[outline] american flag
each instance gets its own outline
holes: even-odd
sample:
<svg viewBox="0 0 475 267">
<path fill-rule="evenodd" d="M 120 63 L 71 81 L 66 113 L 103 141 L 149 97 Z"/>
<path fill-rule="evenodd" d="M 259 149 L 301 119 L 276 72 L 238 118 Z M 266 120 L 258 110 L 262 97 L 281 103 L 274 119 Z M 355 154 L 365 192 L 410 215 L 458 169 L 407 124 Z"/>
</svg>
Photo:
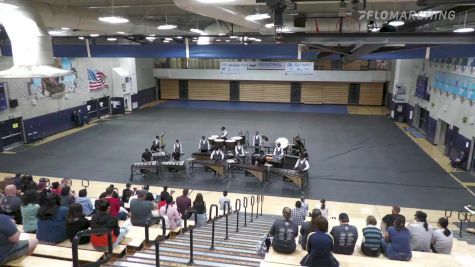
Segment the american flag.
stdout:
<svg viewBox="0 0 475 267">
<path fill-rule="evenodd" d="M 91 91 L 99 90 L 103 89 L 108 88 L 107 82 L 106 81 L 107 77 L 103 72 L 96 70 L 91 69 L 87 69 L 89 83 L 89 87 Z"/>
</svg>

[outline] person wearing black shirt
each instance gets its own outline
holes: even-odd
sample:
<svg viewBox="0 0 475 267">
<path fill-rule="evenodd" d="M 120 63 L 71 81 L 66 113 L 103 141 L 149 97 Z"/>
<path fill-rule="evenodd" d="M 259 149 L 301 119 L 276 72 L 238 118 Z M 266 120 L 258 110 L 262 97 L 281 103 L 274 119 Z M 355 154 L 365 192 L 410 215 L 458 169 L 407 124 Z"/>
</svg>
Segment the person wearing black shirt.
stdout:
<svg viewBox="0 0 475 267">
<path fill-rule="evenodd" d="M 153 201 L 155 200 L 153 195 L 150 191 L 149 193 L 149 185 L 145 185 L 141 188 L 147 192 L 145 198 L 146 201 Z"/>
<path fill-rule="evenodd" d="M 396 217 L 400 212 L 400 207 L 396 205 L 395 204 L 392 208 L 392 210 L 391 214 L 388 214 L 383 217 L 381 223 L 381 229 L 382 233 L 385 233 L 386 229 L 391 226 L 393 226 Z"/>
<path fill-rule="evenodd" d="M 127 203 L 129 202 L 130 198 L 133 194 L 133 191 L 130 189 L 131 185 L 130 183 L 127 183 L 125 189 L 123 189 L 121 198 L 122 204 Z"/>
<path fill-rule="evenodd" d="M 152 161 L 152 154 L 149 150 L 148 147 L 142 154 L 142 162 L 151 161 Z"/>
<path fill-rule="evenodd" d="M 153 152 L 154 153 L 159 152 L 160 148 L 159 143 L 156 143 L 154 140 L 153 144 L 152 144 L 150 149 L 152 153 Z"/>
<path fill-rule="evenodd" d="M 69 206 L 66 227 L 66 232 L 68 239 L 72 242 L 74 237 L 79 231 L 88 229 L 90 226 L 90 222 L 85 217 L 83 213 L 82 205 L 78 203 L 75 203 Z M 84 236 L 80 239 L 79 244 L 84 244 L 89 243 L 90 239 L 89 236 Z"/>
</svg>

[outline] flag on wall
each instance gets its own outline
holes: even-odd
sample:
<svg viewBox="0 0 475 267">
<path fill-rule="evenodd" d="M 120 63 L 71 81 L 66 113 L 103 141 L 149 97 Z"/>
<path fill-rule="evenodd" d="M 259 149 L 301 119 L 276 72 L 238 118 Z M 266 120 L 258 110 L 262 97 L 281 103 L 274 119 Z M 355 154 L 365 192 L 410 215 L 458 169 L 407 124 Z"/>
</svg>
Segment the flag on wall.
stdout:
<svg viewBox="0 0 475 267">
<path fill-rule="evenodd" d="M 88 69 L 87 70 L 89 83 L 89 87 L 91 91 L 94 91 L 103 89 L 108 88 L 107 81 L 107 76 L 102 72 L 98 70 Z"/>
</svg>

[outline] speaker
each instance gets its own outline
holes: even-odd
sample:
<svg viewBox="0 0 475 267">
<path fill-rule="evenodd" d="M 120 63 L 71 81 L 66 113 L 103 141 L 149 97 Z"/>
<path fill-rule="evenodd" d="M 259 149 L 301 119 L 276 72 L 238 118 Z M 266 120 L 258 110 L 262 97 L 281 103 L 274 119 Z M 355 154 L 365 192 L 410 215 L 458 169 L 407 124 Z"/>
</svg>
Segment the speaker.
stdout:
<svg viewBox="0 0 475 267">
<path fill-rule="evenodd" d="M 18 107 L 18 99 L 10 99 L 9 102 L 9 107 L 12 108 Z"/>
<path fill-rule="evenodd" d="M 294 27 L 305 28 L 306 24 L 306 16 L 304 15 L 297 15 L 295 16 L 294 17 Z"/>
</svg>

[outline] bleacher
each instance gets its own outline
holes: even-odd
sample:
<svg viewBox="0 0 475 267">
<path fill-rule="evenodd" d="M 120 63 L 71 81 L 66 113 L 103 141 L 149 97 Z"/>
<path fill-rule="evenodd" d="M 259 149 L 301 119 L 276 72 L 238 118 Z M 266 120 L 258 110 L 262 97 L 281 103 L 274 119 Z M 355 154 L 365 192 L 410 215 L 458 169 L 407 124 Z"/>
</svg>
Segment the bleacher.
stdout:
<svg viewBox="0 0 475 267">
<path fill-rule="evenodd" d="M 182 227 L 167 231 L 162 239 L 163 232 L 158 223 L 149 227 L 149 242 L 146 241 L 145 227 L 132 227 L 121 244 L 115 249 L 111 258 L 104 266 L 135 266 L 139 267 L 156 266 L 157 262 L 157 255 L 154 244 L 159 244 L 158 251 L 158 261 L 161 266 L 183 266 L 188 265 L 191 257 L 195 266 L 298 266 L 301 259 L 306 253 L 298 244 L 296 252 L 290 255 L 283 255 L 270 250 L 265 257 L 258 256 L 256 252 L 256 246 L 259 239 L 268 232 L 274 220 L 281 217 L 280 213 L 283 206 L 291 206 L 295 200 L 277 197 L 266 197 L 265 214 L 256 217 L 254 206 L 251 223 L 250 204 L 247 208 L 246 222 L 244 222 L 243 207 L 240 212 L 231 213 L 228 217 L 228 235 L 226 240 L 226 216 L 214 216 L 206 226 L 198 229 L 193 229 L 193 221 L 187 221 L 187 228 L 182 222 Z M 379 266 L 432 266 L 436 267 L 449 266 L 475 266 L 474 245 L 470 244 L 474 239 L 470 234 L 464 233 L 462 238 L 458 238 L 459 230 L 453 220 L 450 227 L 455 237 L 451 256 L 431 253 L 413 252 L 413 257 L 410 262 L 401 262 L 389 260 L 383 256 L 372 258 L 362 255 L 359 249 L 362 236 L 361 230 L 365 225 L 366 216 L 373 215 L 380 221 L 381 217 L 391 209 L 386 207 L 347 203 L 327 202 L 330 208 L 329 221 L 330 228 L 338 223 L 335 218 L 340 211 L 348 212 L 350 219 L 350 224 L 356 225 L 360 232 L 357 246 L 353 255 L 349 256 L 334 254 L 342 266 L 348 267 Z M 27 256 L 11 262 L 6 266 L 72 266 L 72 244 L 68 240 L 54 246 L 39 244 L 32 256 Z M 78 246 L 78 259 L 80 263 L 92 263 L 103 260 L 106 256 L 103 252 L 96 251 L 91 244 Z M 88 188 L 88 193 L 91 197 L 99 195 L 107 183 L 93 182 L 95 185 Z M 444 211 L 427 211 L 432 226 L 436 227 L 434 222 L 440 217 L 444 216 Z M 217 203 L 220 193 L 207 192 L 207 203 Z M 416 209 L 402 208 L 402 213 L 409 219 Z M 80 188 L 81 180 L 72 180 L 72 188 Z M 311 209 L 317 206 L 317 200 L 308 200 Z M 214 220 L 214 249 L 210 249 L 212 240 L 213 225 Z M 242 199 L 245 195 L 233 194 L 233 199 Z M 34 235 L 22 234 L 22 238 L 34 238 Z M 192 253 L 190 249 L 190 238 L 193 234 L 192 243 Z M 150 188 L 155 192 L 159 192 L 160 188 Z M 121 189 L 125 185 L 117 185 Z M 235 231 L 238 225 L 240 231 Z M 239 215 L 239 224 L 236 222 Z"/>
</svg>

